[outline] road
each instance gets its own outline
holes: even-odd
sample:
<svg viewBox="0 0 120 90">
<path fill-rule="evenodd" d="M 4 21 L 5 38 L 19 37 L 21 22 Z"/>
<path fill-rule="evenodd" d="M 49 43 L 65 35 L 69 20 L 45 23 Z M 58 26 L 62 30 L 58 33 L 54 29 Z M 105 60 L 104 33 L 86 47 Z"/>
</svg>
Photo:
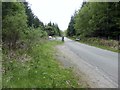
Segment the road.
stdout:
<svg viewBox="0 0 120 90">
<path fill-rule="evenodd" d="M 85 74 L 87 79 L 89 80 L 90 84 L 91 87 L 100 88 L 117 88 L 118 86 L 118 53 L 113 52 L 106 50 L 105 50 L 91 46 L 74 41 L 69 39 L 65 37 L 65 41 L 63 45 L 57 47 L 59 52 L 60 52 L 65 56 L 63 57 L 68 58 L 61 61 L 64 63 L 69 63 L 73 64 L 73 67 L 77 67 L 77 69 Z"/>
</svg>

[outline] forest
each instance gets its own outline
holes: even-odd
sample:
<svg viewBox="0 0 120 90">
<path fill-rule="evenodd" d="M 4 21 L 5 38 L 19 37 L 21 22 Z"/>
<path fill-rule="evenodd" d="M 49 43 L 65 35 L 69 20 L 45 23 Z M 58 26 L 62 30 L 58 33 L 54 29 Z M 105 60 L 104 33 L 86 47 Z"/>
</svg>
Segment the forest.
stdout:
<svg viewBox="0 0 120 90">
<path fill-rule="evenodd" d="M 66 32 L 67 36 L 75 38 L 80 38 L 81 40 L 81 41 L 93 44 L 93 43 L 106 46 L 111 47 L 115 49 L 118 49 L 118 41 L 120 37 L 119 35 L 120 35 L 120 3 L 114 2 L 84 2 L 81 8 L 77 11 L 76 10 L 73 16 L 71 16 L 71 19 L 68 28 Z M 115 47 L 117 48 L 114 48 Z"/>
<path fill-rule="evenodd" d="M 73 87 L 78 87 L 77 78 L 74 78 L 74 76 L 71 70 L 66 69 L 62 68 L 55 58 L 54 55 L 56 50 L 52 47 L 54 47 L 59 44 L 63 44 L 62 43 L 61 41 L 55 41 L 49 40 L 48 36 L 54 36 L 52 37 L 61 36 L 62 32 L 59 28 L 58 24 L 50 22 L 48 24 L 44 24 L 37 16 L 35 16 L 30 7 L 28 2 L 2 2 L 2 53 L 0 57 L 1 59 L 2 57 L 2 67 L 0 64 L 1 69 L 0 74 L 2 72 L 2 81 L 0 77 L 0 85 L 2 85 L 2 87 L 0 86 L 2 88 L 46 88 Z M 66 84 L 67 80 L 69 80 L 69 84 Z"/>
<path fill-rule="evenodd" d="M 48 25 L 44 25 L 43 22 L 38 19 L 38 17 L 33 14 L 27 2 L 15 3 L 17 2 L 13 3 L 5 2 L 4 4 L 3 2 L 2 9 L 2 13 L 3 25 L 2 29 L 4 30 L 2 30 L 3 34 L 2 32 L 3 48 L 4 46 L 9 48 L 10 49 L 19 47 L 20 43 L 28 42 L 30 43 L 28 44 L 33 43 L 34 39 L 37 40 L 37 38 L 44 38 L 48 36 L 49 35 L 55 36 L 56 35 L 60 36 L 61 34 L 61 32 L 57 24 L 52 23 L 48 23 Z"/>
<path fill-rule="evenodd" d="M 87 2 L 82 5 L 81 9 L 80 9 L 74 13 L 74 14 L 71 18 L 71 20 L 69 24 L 67 35 L 69 36 L 73 36 L 76 35 L 82 37 L 97 37 L 109 39 L 110 37 L 110 39 L 114 39 L 118 40 L 118 36 L 120 33 L 120 11 L 119 13 L 120 7 L 120 3 L 114 3 L 116 2 L 112 3 L 108 2 L 105 3 L 101 2 L 93 3 Z"/>
</svg>

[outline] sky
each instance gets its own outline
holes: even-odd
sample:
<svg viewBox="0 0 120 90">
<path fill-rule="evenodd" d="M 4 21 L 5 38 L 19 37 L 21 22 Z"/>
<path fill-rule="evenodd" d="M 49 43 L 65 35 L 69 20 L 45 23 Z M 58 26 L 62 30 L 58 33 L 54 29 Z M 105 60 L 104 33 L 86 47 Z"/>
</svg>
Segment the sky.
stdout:
<svg viewBox="0 0 120 90">
<path fill-rule="evenodd" d="M 82 5 L 83 0 L 27 0 L 25 1 L 29 2 L 31 8 L 33 13 L 45 24 L 49 23 L 51 21 L 53 23 L 57 23 L 59 27 L 62 31 L 66 30 L 70 21 L 71 16 L 74 14 L 75 10 L 81 9 L 80 8 Z"/>
</svg>

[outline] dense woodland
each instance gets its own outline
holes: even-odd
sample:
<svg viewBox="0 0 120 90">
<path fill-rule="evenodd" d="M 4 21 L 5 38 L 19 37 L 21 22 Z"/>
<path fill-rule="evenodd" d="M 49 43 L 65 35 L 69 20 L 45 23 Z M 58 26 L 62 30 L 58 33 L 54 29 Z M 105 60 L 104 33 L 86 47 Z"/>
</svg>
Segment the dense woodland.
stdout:
<svg viewBox="0 0 120 90">
<path fill-rule="evenodd" d="M 62 88 L 78 87 L 77 77 L 76 79 L 71 71 L 72 70 L 65 69 L 62 67 L 60 67 L 60 65 L 56 59 L 55 56 L 55 51 L 54 47 L 57 45 L 63 43 L 60 41 L 54 40 L 50 40 L 49 41 L 48 36 L 54 36 L 52 37 L 61 36 L 61 32 L 57 24 L 55 23 L 50 22 L 44 26 L 43 22 L 38 19 L 38 17 L 33 14 L 31 9 L 28 3 L 26 2 L 3 2 L 2 5 L 2 54 L 0 53 L 2 57 L 2 66 L 2 70 L 0 70 L 2 73 L 2 78 L 0 78 L 0 85 L 2 85 L 2 88 L 57 88 L 64 87 Z M 69 84 L 66 83 L 66 81 L 69 81 Z"/>
<path fill-rule="evenodd" d="M 51 23 L 51 22 L 46 25 L 44 25 L 42 21 L 39 20 L 37 16 L 34 15 L 32 11 L 27 2 L 6 2 L 2 3 L 2 24 L 3 22 L 2 29 L 2 33 L 3 47 L 8 47 L 9 49 L 18 48 L 19 46 L 20 45 L 26 42 L 29 43 L 29 44 L 34 42 L 34 40 L 38 41 L 36 40 L 42 38 L 47 38 L 48 36 L 49 35 L 54 36 L 58 35 L 59 37 L 61 34 L 61 32 L 57 24 Z"/>
<path fill-rule="evenodd" d="M 73 16 L 71 18 L 67 31 L 67 36 L 81 37 L 79 38 L 83 39 L 81 38 L 87 38 L 85 37 L 89 38 L 93 37 L 105 39 L 112 39 L 117 40 L 119 39 L 120 31 L 120 1 L 119 3 L 115 2 L 104 2 L 106 3 L 100 2 L 84 2 L 82 6 L 79 10 L 75 12 Z"/>
</svg>

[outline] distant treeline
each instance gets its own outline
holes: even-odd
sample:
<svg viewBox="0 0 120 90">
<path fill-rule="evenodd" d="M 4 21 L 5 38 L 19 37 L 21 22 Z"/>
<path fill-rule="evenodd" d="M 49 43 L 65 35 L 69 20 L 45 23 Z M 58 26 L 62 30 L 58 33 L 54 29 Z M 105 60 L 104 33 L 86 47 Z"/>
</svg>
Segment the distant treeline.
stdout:
<svg viewBox="0 0 120 90">
<path fill-rule="evenodd" d="M 47 37 L 49 35 L 55 36 L 58 35 L 60 36 L 61 34 L 61 32 L 57 24 L 51 23 L 51 22 L 46 25 L 44 25 L 42 21 L 39 20 L 37 16 L 34 15 L 28 3 L 29 2 L 3 2 L 2 5 L 2 37 L 3 47 L 5 46 L 10 48 L 8 49 L 16 48 L 18 46 L 18 42 L 20 45 L 21 41 L 22 43 L 25 42 L 33 43 L 34 40 L 37 40 L 41 38 Z"/>
<path fill-rule="evenodd" d="M 113 39 L 117 40 L 119 39 L 120 31 L 120 2 L 83 2 L 83 4 L 81 8 L 77 11 L 74 14 L 71 18 L 71 21 L 70 21 L 66 34 L 67 32 L 67 36 L 72 36 L 84 38 L 85 37 L 94 37 L 106 39 Z"/>
</svg>

